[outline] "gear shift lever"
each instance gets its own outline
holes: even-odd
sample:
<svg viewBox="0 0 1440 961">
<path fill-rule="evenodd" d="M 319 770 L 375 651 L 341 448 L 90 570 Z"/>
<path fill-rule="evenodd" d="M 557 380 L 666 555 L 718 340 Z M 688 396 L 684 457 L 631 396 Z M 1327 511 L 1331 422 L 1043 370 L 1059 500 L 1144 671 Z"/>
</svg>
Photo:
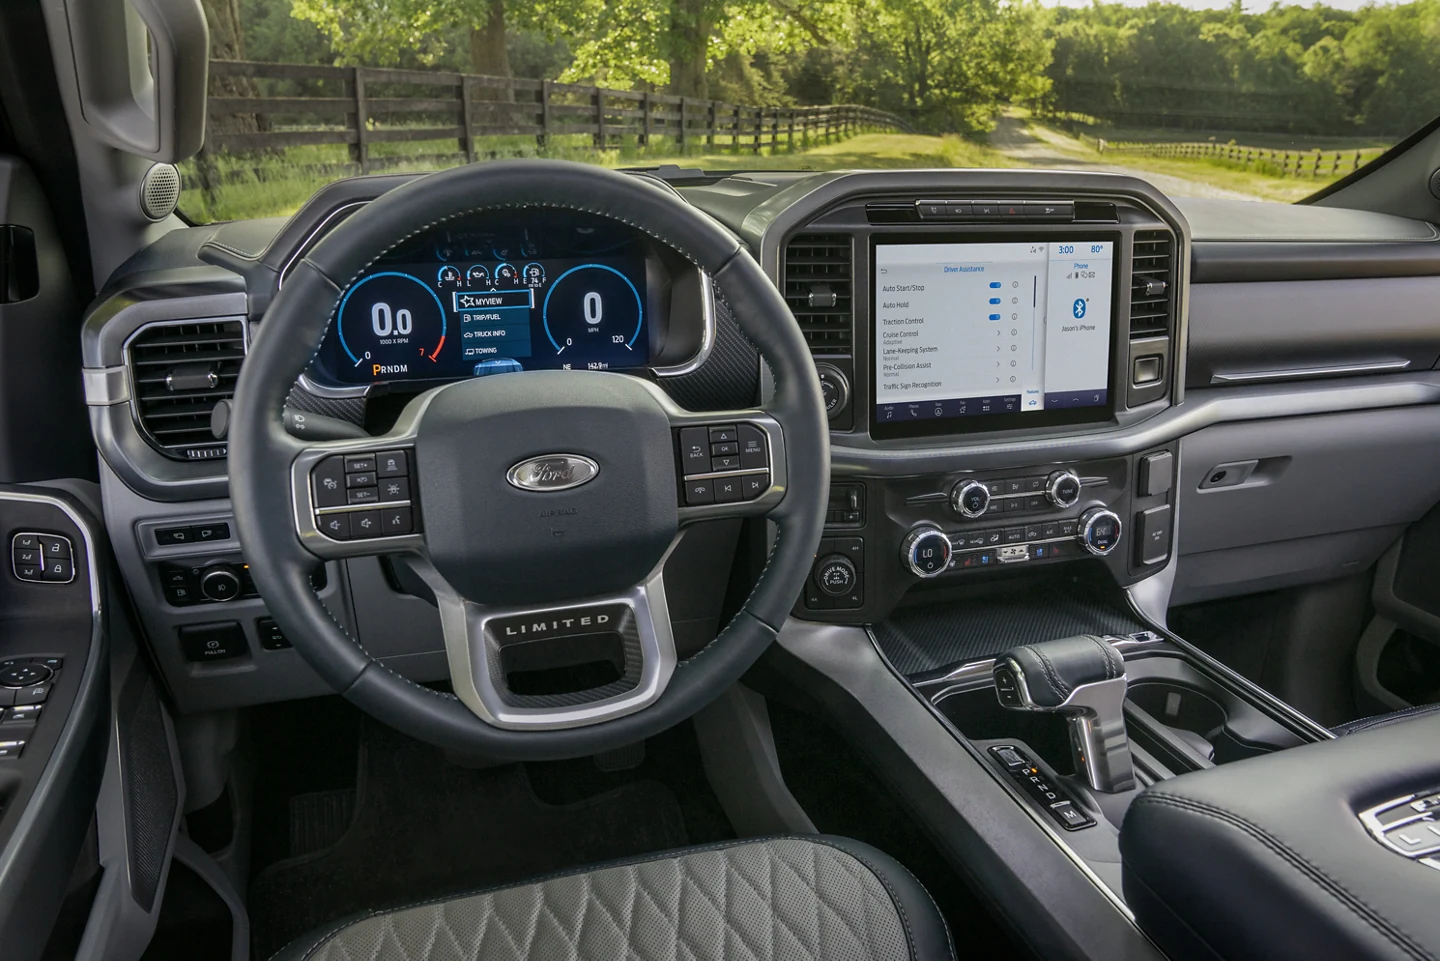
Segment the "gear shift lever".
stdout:
<svg viewBox="0 0 1440 961">
<path fill-rule="evenodd" d="M 1071 746 L 1077 772 L 1082 772 L 1093 791 L 1114 793 L 1134 788 L 1133 766 L 1123 714 L 1126 680 L 1123 657 L 1104 639 L 1095 635 L 1079 635 L 1046 642 L 1015 647 L 996 658 L 993 675 L 1000 704 L 1009 709 L 1059 713 L 1067 716 Z"/>
</svg>

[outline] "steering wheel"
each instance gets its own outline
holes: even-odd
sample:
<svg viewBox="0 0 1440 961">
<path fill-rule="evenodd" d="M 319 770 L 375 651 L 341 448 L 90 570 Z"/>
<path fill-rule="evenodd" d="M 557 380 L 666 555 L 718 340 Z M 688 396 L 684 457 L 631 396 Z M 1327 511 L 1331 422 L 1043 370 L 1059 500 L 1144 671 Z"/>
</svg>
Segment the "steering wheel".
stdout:
<svg viewBox="0 0 1440 961">
<path fill-rule="evenodd" d="M 536 760 L 597 754 L 651 736 L 694 714 L 737 680 L 773 640 L 808 577 L 823 526 L 829 479 L 828 429 L 817 375 L 801 331 L 777 289 L 731 233 L 664 187 L 642 178 L 559 160 L 463 165 L 393 189 L 341 223 L 299 262 L 268 309 L 237 382 L 229 438 L 230 490 L 238 533 L 255 583 L 280 627 L 317 674 L 358 707 L 409 735 L 443 747 L 495 759 Z M 281 420 L 285 400 L 336 317 L 340 295 L 379 257 L 422 231 L 475 213 L 545 209 L 586 212 L 630 225 L 678 251 L 712 278 L 773 374 L 773 393 L 764 408 L 698 413 L 684 410 L 640 376 L 588 371 L 532 371 L 461 380 L 419 394 L 382 437 L 310 443 L 289 434 Z M 453 695 L 415 684 L 371 657 L 322 604 L 309 581 L 318 561 L 401 553 L 434 592 L 440 615 Z M 768 561 L 742 608 L 707 647 L 678 662 L 662 582 L 663 564 L 686 526 L 704 521 L 761 515 L 774 522 Z M 562 663 L 575 634 L 609 638 L 615 676 L 587 690 L 550 693 L 508 683 L 514 665 Z M 375 458 L 389 502 L 376 512 L 335 505 L 348 458 Z M 743 472 L 707 479 L 710 431 L 739 434 Z M 715 502 L 686 507 L 686 485 L 708 482 Z"/>
</svg>

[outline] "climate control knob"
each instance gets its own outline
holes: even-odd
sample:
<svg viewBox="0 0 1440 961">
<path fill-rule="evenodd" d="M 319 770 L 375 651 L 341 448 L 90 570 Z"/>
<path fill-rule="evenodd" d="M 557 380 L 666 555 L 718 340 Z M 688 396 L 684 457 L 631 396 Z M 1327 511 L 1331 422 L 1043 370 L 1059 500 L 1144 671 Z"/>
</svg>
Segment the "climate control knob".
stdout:
<svg viewBox="0 0 1440 961">
<path fill-rule="evenodd" d="M 1045 492 L 1048 500 L 1052 505 L 1062 508 L 1068 508 L 1077 503 L 1080 497 L 1082 485 L 1079 477 L 1073 471 L 1055 471 L 1047 478 Z"/>
<path fill-rule="evenodd" d="M 1122 526 L 1120 517 L 1112 511 L 1103 507 L 1094 507 L 1082 513 L 1078 520 L 1077 529 L 1077 538 L 1082 546 L 1093 555 L 1100 556 L 1108 555 L 1118 544 L 1121 538 Z"/>
<path fill-rule="evenodd" d="M 978 518 L 985 514 L 990 502 L 991 496 L 988 488 L 984 483 L 974 480 L 968 480 L 956 484 L 951 493 L 951 503 L 956 512 L 967 518 Z"/>
<path fill-rule="evenodd" d="M 923 578 L 932 578 L 944 573 L 948 567 L 951 555 L 951 544 L 947 535 L 937 528 L 927 525 L 912 530 L 902 543 L 902 561 L 907 569 L 917 576 Z"/>
</svg>

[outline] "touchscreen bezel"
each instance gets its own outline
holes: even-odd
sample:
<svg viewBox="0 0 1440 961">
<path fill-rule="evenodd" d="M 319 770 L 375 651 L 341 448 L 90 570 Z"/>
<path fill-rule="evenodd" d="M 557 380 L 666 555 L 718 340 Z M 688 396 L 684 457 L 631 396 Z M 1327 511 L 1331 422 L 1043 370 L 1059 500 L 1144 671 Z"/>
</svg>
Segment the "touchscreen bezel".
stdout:
<svg viewBox="0 0 1440 961">
<path fill-rule="evenodd" d="M 869 433 L 875 439 L 882 440 L 981 433 L 1098 424 L 1113 421 L 1119 397 L 1115 382 L 1116 361 L 1121 335 L 1122 308 L 1128 309 L 1128 296 L 1122 305 L 1121 292 L 1123 233 L 1114 230 L 1054 231 L 1004 231 L 1004 230 L 871 234 L 869 249 L 869 295 L 865 307 L 867 314 Z M 1096 406 L 1009 413 L 979 414 L 901 422 L 880 422 L 877 383 L 878 346 L 877 285 L 877 248 L 884 246 L 940 245 L 944 244 L 975 245 L 991 243 L 1032 243 L 1067 243 L 1112 242 L 1110 339 L 1105 380 L 1108 403 Z"/>
</svg>

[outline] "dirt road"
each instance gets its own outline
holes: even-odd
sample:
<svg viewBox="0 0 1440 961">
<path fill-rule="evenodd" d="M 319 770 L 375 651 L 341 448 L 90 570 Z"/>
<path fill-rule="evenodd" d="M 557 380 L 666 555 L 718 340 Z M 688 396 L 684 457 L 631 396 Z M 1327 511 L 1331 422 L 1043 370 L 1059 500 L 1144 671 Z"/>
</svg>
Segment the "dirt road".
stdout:
<svg viewBox="0 0 1440 961">
<path fill-rule="evenodd" d="M 1157 173 L 1137 167 L 1108 164 L 1098 160 L 1098 155 L 1060 134 L 1038 127 L 1030 127 L 1024 120 L 1009 116 L 1002 116 L 990 138 L 990 146 L 1028 166 L 1059 169 L 1086 169 L 1119 173 L 1140 177 L 1168 195 L 1239 200 L 1261 200 L 1265 198 L 1172 175 Z"/>
</svg>

